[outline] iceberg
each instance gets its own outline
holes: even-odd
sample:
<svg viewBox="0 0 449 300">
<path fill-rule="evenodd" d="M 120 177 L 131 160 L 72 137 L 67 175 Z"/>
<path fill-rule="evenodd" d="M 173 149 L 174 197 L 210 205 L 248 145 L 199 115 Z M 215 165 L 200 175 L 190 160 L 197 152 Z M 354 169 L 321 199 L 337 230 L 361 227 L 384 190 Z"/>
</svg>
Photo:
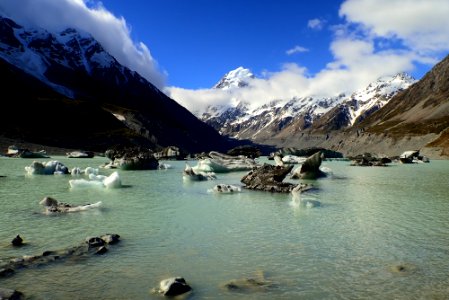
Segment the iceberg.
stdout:
<svg viewBox="0 0 449 300">
<path fill-rule="evenodd" d="M 192 167 L 195 172 L 209 172 L 222 173 L 236 171 L 245 171 L 250 170 L 257 166 L 257 164 L 254 159 L 248 158 L 244 156 L 232 156 L 221 153 L 215 151 L 211 151 L 208 155 L 208 157 L 199 160 L 196 166 Z"/>
<path fill-rule="evenodd" d="M 45 162 L 33 161 L 31 165 L 25 167 L 25 171 L 26 171 L 28 175 L 49 175 L 64 174 L 68 174 L 69 172 L 68 168 L 65 165 L 58 161 L 51 161 Z"/>
<path fill-rule="evenodd" d="M 77 179 L 69 180 L 69 184 L 71 188 L 119 188 L 122 186 L 121 179 L 118 172 L 114 172 L 108 176 L 100 175 L 96 175 L 90 174 L 88 178 L 92 180 L 81 179 Z"/>
</svg>

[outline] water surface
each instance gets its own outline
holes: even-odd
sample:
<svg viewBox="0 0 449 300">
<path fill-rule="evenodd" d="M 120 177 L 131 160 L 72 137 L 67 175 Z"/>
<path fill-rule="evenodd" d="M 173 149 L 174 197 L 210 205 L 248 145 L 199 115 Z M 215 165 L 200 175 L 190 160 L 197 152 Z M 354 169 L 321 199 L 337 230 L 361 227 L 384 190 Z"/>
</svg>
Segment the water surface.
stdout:
<svg viewBox="0 0 449 300">
<path fill-rule="evenodd" d="M 217 174 L 218 180 L 205 182 L 183 182 L 182 173 L 185 162 L 167 162 L 174 167 L 168 170 L 142 171 L 119 171 L 124 189 L 69 189 L 70 176 L 25 176 L 24 167 L 31 164 L 32 160 L 0 158 L 0 179 L 0 260 L 25 255 L 40 254 L 44 251 L 77 245 L 87 237 L 110 233 L 120 233 L 122 241 L 103 256 L 73 259 L 51 265 L 17 271 L 14 276 L 0 279 L 0 286 L 20 290 L 33 299 L 162 299 L 151 291 L 163 278 L 182 275 L 194 289 L 187 299 L 449 299 L 449 161 L 409 165 L 393 164 L 388 167 L 351 167 L 348 162 L 325 162 L 324 166 L 332 170 L 332 176 L 311 182 L 318 189 L 301 195 L 302 199 L 321 201 L 321 207 L 307 208 L 293 203 L 291 194 L 275 194 L 251 191 L 230 195 L 218 195 L 207 192 L 217 183 L 239 184 L 244 172 Z M 70 214 L 44 215 L 38 203 L 44 196 L 51 196 L 63 202 L 82 204 L 103 201 L 103 208 Z M 227 291 L 222 285 L 233 279 L 256 276 L 263 272 L 272 285 L 267 288 L 248 293 Z M 106 158 L 81 159 L 53 157 L 69 167 L 98 166 L 106 162 Z M 24 248 L 13 248 L 8 244 L 18 233 L 28 242 Z M 406 266 L 406 272 L 394 271 L 396 266 Z M 108 175 L 113 171 L 101 169 L 101 174 Z"/>
</svg>

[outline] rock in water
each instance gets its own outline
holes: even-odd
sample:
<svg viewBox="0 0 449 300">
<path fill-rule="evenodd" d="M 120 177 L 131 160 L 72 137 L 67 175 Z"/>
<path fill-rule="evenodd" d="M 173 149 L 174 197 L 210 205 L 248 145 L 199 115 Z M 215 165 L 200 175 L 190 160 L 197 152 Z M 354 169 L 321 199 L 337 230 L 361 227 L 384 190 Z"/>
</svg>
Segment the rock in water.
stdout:
<svg viewBox="0 0 449 300">
<path fill-rule="evenodd" d="M 293 166 L 275 166 L 268 164 L 263 165 L 255 168 L 247 174 L 240 181 L 245 184 L 245 188 L 249 189 L 265 191 L 272 192 L 278 192 L 287 193 L 291 192 L 294 188 L 298 188 L 298 186 L 298 185 L 286 182 L 282 182 L 286 176 L 292 170 Z M 310 186 L 304 184 L 299 187 L 301 191 L 306 189 Z"/>
<path fill-rule="evenodd" d="M 186 282 L 184 278 L 180 277 L 175 277 L 167 279 L 161 281 L 160 283 L 160 287 L 159 292 L 165 296 L 175 296 L 183 294 L 192 290 L 192 289 Z"/>
<path fill-rule="evenodd" d="M 119 148 L 110 149 L 105 152 L 105 156 L 111 160 L 111 165 L 125 170 L 154 170 L 158 168 L 158 162 L 153 153 L 150 149 L 139 147 L 122 148 L 118 147 Z"/>
<path fill-rule="evenodd" d="M 13 246 L 19 247 L 23 245 L 23 239 L 19 236 L 21 235 L 17 235 L 11 242 Z"/>
<path fill-rule="evenodd" d="M 16 290 L 1 288 L 0 289 L 0 299 L 11 300 L 18 300 L 23 299 L 23 294 L 20 292 Z"/>
</svg>

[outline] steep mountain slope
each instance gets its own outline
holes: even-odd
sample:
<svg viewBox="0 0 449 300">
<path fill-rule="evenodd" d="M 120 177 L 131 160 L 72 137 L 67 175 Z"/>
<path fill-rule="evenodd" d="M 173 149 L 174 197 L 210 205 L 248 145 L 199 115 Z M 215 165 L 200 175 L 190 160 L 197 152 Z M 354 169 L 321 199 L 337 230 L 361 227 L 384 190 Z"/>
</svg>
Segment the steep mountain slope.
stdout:
<svg viewBox="0 0 449 300">
<path fill-rule="evenodd" d="M 299 131 L 310 129 L 325 131 L 344 129 L 359 123 L 365 118 L 385 105 L 394 95 L 410 86 L 415 80 L 407 74 L 397 74 L 396 76 L 380 78 L 363 89 L 355 92 L 348 96 L 343 93 L 334 97 L 323 98 L 309 97 L 298 97 L 287 100 L 276 100 L 259 107 L 251 108 L 246 102 L 239 102 L 236 106 L 220 107 L 209 107 L 206 112 L 200 118 L 221 132 L 221 134 L 237 138 L 248 139 L 264 143 L 269 143 L 279 135 L 286 135 L 282 132 Z M 235 74 L 239 72 L 230 71 L 220 82 L 234 82 L 233 88 L 245 87 L 239 83 L 241 79 L 237 77 L 230 79 L 228 74 Z"/>
<path fill-rule="evenodd" d="M 405 134 L 415 134 L 438 133 L 449 126 L 449 55 L 445 59 L 440 62 L 418 82 L 402 93 L 393 98 L 384 108 L 366 119 L 358 127 L 365 127 L 371 132 L 385 132 L 402 135 Z"/>
<path fill-rule="evenodd" d="M 50 88 L 59 95 L 51 99 L 75 99 L 96 106 L 96 110 L 107 111 L 110 116 L 115 116 L 125 125 L 150 144 L 163 146 L 176 145 L 188 151 L 222 150 L 230 147 L 228 139 L 221 137 L 214 129 L 200 121 L 184 108 L 161 92 L 154 86 L 138 74 L 121 65 L 110 55 L 88 34 L 70 28 L 58 33 L 52 33 L 39 28 L 25 28 L 6 18 L 0 18 L 0 58 L 5 61 L 2 71 L 9 70 L 14 66 L 37 79 Z M 19 115 L 18 107 L 11 106 L 8 112 L 11 115 Z M 10 98 L 13 102 L 21 98 L 10 89 Z M 71 142 L 63 135 L 59 135 L 60 143 Z M 23 129 L 15 128 L 24 133 L 29 128 L 23 124 Z M 56 128 L 45 128 L 57 135 Z M 40 98 L 41 94 L 33 94 L 31 98 Z M 28 106 L 24 106 L 21 111 L 26 110 Z M 80 121 L 87 121 L 80 116 Z M 26 82 L 22 86 L 26 86 L 30 83 Z"/>
</svg>

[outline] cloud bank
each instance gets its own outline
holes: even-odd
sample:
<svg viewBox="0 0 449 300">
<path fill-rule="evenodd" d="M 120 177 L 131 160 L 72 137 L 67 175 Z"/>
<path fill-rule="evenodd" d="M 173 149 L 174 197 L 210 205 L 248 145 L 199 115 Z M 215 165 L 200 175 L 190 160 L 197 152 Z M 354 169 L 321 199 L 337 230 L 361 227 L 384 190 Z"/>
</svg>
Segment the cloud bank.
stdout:
<svg viewBox="0 0 449 300">
<path fill-rule="evenodd" d="M 342 92 L 347 93 L 363 87 L 380 77 L 414 70 L 416 63 L 432 65 L 436 63 L 449 49 L 449 2 L 445 0 L 346 0 L 340 7 L 339 13 L 341 24 L 329 24 L 328 30 L 332 30 L 332 41 L 329 46 L 332 58 L 323 69 L 313 75 L 309 75 L 305 66 L 289 63 L 277 72 L 268 73 L 265 79 L 253 79 L 246 88 L 223 91 L 210 89 L 190 90 L 172 86 L 166 90 L 169 95 L 194 113 L 201 114 L 208 105 L 234 106 L 240 101 L 244 101 L 254 107 L 261 105 L 273 100 L 287 100 L 296 97 L 314 96 L 323 97 L 334 96 Z M 321 29 L 324 23 L 318 19 L 312 19 L 305 25 L 311 30 Z M 302 50 L 293 48 L 291 54 Z"/>
<path fill-rule="evenodd" d="M 163 88 L 166 80 L 166 75 L 159 70 L 157 62 L 152 56 L 148 47 L 144 44 L 140 42 L 134 42 L 130 36 L 130 30 L 124 18 L 119 18 L 115 16 L 101 5 L 101 3 L 88 6 L 93 1 L 83 0 L 0 0 L 0 12 L 21 24 L 31 26 L 37 26 L 52 32 L 59 31 L 71 27 L 88 32 L 113 56 L 122 64 L 135 71 L 159 88 Z"/>
</svg>

